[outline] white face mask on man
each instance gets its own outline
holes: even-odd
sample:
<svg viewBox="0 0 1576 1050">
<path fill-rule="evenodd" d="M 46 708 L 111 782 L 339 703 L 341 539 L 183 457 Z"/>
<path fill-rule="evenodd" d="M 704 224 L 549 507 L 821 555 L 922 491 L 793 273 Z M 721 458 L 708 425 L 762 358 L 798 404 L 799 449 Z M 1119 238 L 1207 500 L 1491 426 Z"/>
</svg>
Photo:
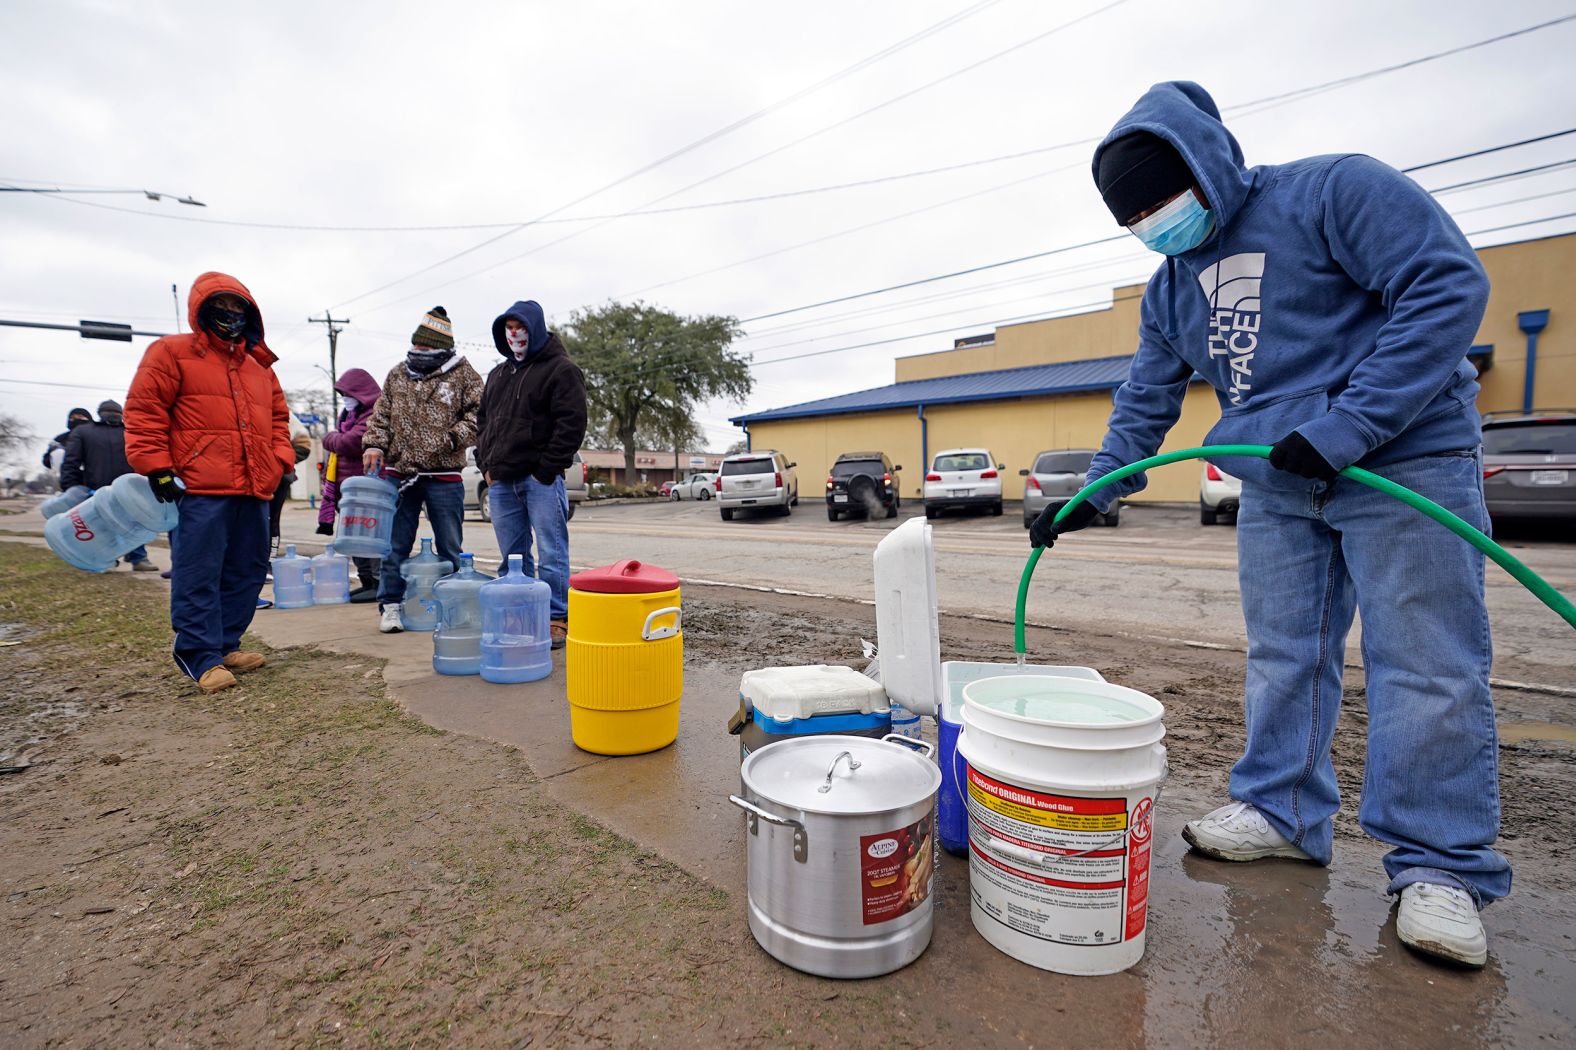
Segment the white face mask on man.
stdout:
<svg viewBox="0 0 1576 1050">
<path fill-rule="evenodd" d="M 529 348 L 530 338 L 528 330 L 521 328 L 506 329 L 505 334 L 506 341 L 513 356 L 518 360 L 523 360 Z"/>
</svg>

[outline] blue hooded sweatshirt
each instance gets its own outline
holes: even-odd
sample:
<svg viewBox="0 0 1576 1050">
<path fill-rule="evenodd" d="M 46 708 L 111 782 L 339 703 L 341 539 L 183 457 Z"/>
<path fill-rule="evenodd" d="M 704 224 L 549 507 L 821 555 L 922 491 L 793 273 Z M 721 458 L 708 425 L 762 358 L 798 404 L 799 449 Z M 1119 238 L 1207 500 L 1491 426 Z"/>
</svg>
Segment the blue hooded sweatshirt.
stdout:
<svg viewBox="0 0 1576 1050">
<path fill-rule="evenodd" d="M 493 322 L 492 333 L 497 350 L 506 360 L 512 362 L 514 358 L 505 338 L 505 321 L 513 319 L 525 325 L 529 334 L 529 342 L 526 355 L 527 359 L 538 353 L 547 345 L 550 335 L 541 306 L 535 300 L 516 302 Z"/>
<path fill-rule="evenodd" d="M 1451 217 L 1413 180 L 1369 156 L 1345 153 L 1250 169 L 1211 97 L 1197 83 L 1158 83 L 1119 121 L 1094 154 L 1124 135 L 1145 130 L 1168 141 L 1188 164 L 1215 215 L 1215 230 L 1196 248 L 1165 260 L 1149 282 L 1141 304 L 1139 343 L 1127 380 L 1116 392 L 1105 440 L 1088 473 L 1089 481 L 1155 453 L 1179 416 L 1185 391 L 1196 373 L 1215 389 L 1223 415 L 1205 442 L 1273 444 L 1297 429 L 1334 468 L 1380 466 L 1425 454 L 1477 448 L 1481 441 L 1475 368 L 1465 359 L 1485 311 L 1490 284 L 1476 255 Z M 1230 457 L 1216 464 L 1248 482 L 1282 488 L 1307 488 L 1309 480 L 1274 469 L 1264 460 Z M 1102 509 L 1147 483 L 1141 473 L 1105 490 L 1096 498 Z"/>
</svg>

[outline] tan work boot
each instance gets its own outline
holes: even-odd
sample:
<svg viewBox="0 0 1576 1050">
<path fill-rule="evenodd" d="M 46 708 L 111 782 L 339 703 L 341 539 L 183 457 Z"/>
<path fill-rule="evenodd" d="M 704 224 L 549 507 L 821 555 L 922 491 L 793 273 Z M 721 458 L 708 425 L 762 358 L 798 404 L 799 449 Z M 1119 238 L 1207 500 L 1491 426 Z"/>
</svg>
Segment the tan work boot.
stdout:
<svg viewBox="0 0 1576 1050">
<path fill-rule="evenodd" d="M 567 621 L 553 620 L 550 623 L 551 648 L 555 650 L 563 648 L 567 639 Z"/>
<path fill-rule="evenodd" d="M 223 666 L 234 672 L 247 672 L 258 669 L 265 665 L 267 659 L 260 653 L 236 651 L 225 655 L 223 659 Z"/>
<path fill-rule="evenodd" d="M 212 694 L 238 684 L 237 679 L 228 669 L 221 665 L 216 665 L 201 675 L 197 682 L 202 692 L 206 694 Z"/>
</svg>

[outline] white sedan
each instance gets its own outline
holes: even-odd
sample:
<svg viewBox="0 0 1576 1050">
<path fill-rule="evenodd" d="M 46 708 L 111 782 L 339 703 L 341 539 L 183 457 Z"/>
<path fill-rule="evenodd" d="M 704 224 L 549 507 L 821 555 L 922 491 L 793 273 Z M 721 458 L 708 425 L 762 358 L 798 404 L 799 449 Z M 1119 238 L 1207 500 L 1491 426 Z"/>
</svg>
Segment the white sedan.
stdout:
<svg viewBox="0 0 1576 1050">
<path fill-rule="evenodd" d="M 707 501 L 713 498 L 715 481 L 717 476 L 715 473 L 699 473 L 688 476 L 682 481 L 674 483 L 670 491 L 670 499 L 676 501 L 687 499 Z"/>
</svg>

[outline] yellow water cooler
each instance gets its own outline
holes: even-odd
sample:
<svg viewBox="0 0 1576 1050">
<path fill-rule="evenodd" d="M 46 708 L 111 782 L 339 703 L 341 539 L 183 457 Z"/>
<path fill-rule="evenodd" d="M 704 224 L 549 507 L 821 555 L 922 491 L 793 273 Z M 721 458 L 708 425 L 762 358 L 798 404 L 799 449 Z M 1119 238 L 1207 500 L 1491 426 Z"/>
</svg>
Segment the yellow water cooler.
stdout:
<svg viewBox="0 0 1576 1050">
<path fill-rule="evenodd" d="M 596 754 L 627 755 L 651 752 L 671 744 L 677 737 L 683 678 L 683 648 L 681 595 L 677 576 L 656 567 L 629 560 L 572 575 L 568 600 L 567 683 L 572 739 L 577 747 Z"/>
</svg>

